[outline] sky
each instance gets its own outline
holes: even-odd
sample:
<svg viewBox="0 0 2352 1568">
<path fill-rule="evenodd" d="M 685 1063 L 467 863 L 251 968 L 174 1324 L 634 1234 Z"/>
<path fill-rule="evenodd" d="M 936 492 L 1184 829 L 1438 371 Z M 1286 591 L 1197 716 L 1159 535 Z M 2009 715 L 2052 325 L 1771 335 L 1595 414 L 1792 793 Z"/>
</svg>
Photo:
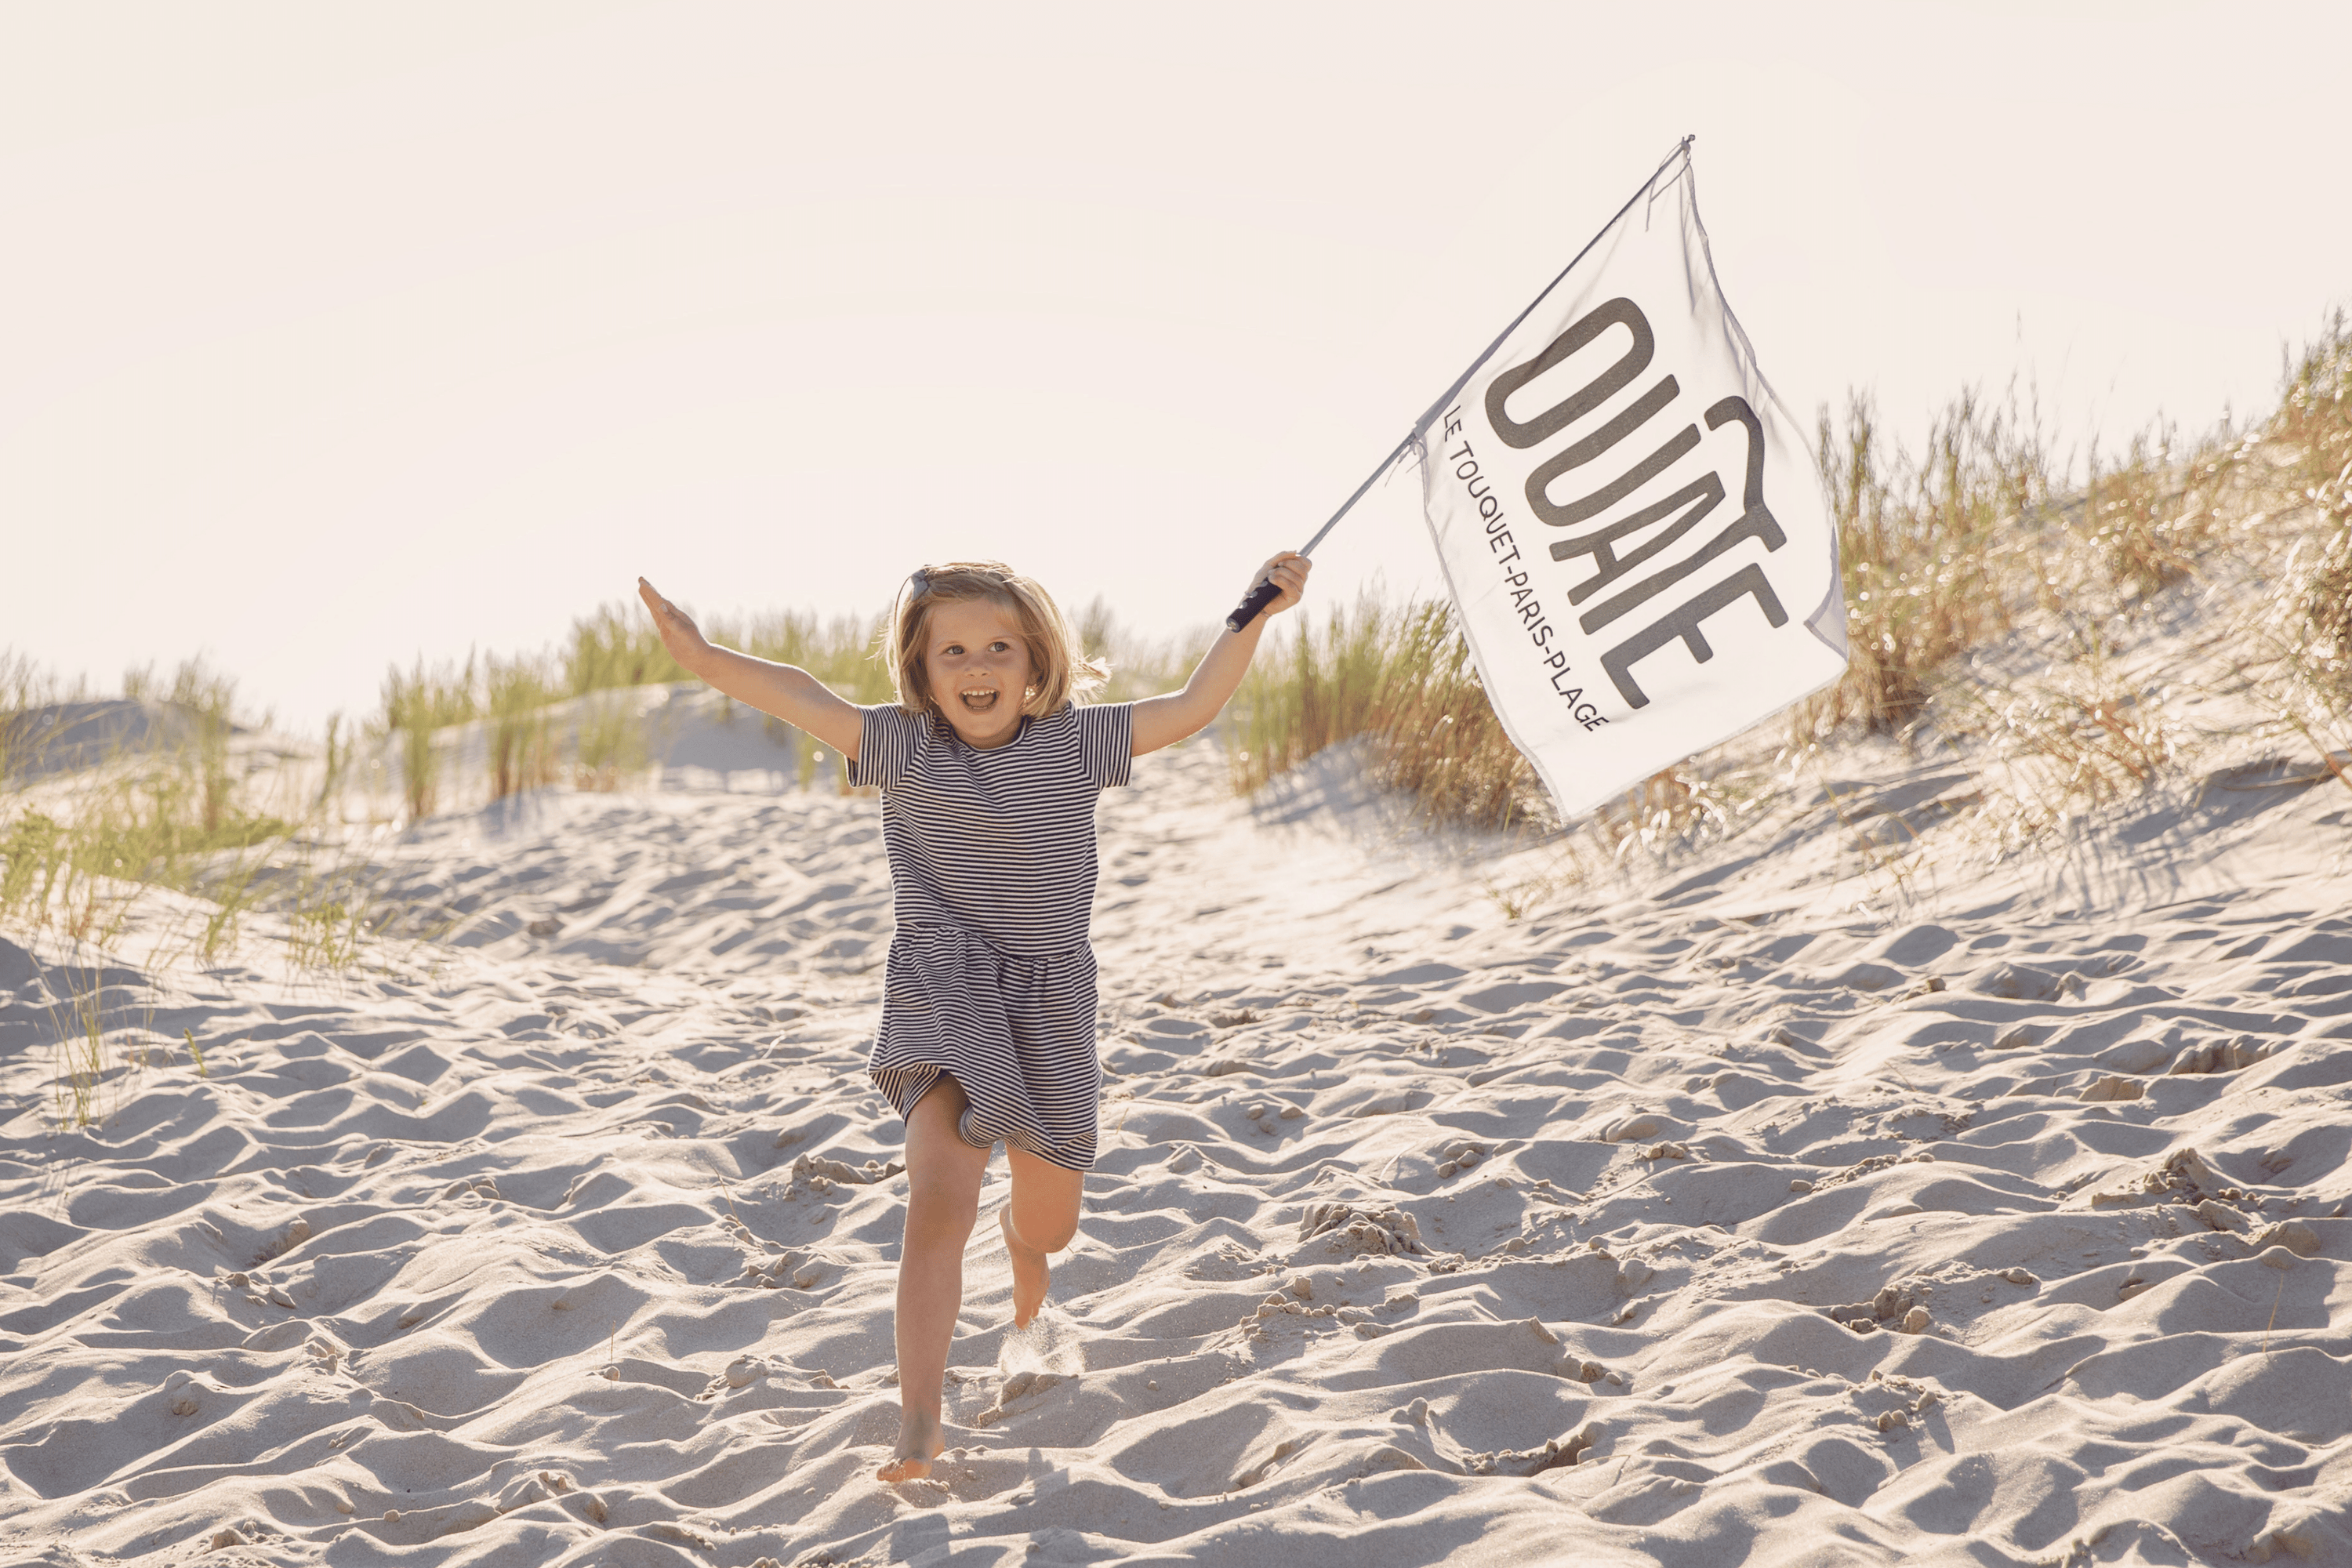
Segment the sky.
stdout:
<svg viewBox="0 0 2352 1568">
<path fill-rule="evenodd" d="M 1153 637 L 1220 619 L 1268 554 L 1301 543 L 1685 133 L 1722 288 L 1800 426 L 1859 388 L 1912 444 L 1954 392 L 2032 384 L 2053 428 L 2113 444 L 2162 415 L 2192 431 L 2273 405 L 2283 357 L 2352 292 L 2352 208 L 2335 164 L 2352 7 L 2168 4 L 890 5 L 404 0 L 403 4 L 0 5 L 0 648 L 110 690 L 125 668 L 204 655 L 287 729 L 373 710 L 387 666 L 541 647 L 645 576 L 698 611 L 878 611 L 917 564 L 996 557 Z M 1410 473 L 1379 487 L 1317 553 L 1316 600 L 1439 588 Z"/>
</svg>

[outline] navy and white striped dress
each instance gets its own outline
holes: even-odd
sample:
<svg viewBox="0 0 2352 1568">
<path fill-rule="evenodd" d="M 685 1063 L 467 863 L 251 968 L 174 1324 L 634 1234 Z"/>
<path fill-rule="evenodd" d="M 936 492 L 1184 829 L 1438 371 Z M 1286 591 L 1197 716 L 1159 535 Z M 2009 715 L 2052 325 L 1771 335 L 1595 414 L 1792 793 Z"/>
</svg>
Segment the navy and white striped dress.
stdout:
<svg viewBox="0 0 2352 1568">
<path fill-rule="evenodd" d="M 1096 1159 L 1100 1068 L 1097 1052 L 1096 965 L 1087 937 L 1097 872 L 1096 806 L 1101 790 L 1128 784 L 1132 761 L 1131 705 L 1065 706 L 1046 717 L 1024 716 L 1013 740 L 989 751 L 971 748 L 944 721 L 890 705 L 864 708 L 854 784 L 880 786 L 884 843 L 893 882 L 897 930 L 887 955 L 883 1020 L 868 1062 L 870 1078 L 904 1117 L 943 1071 L 953 1076 L 970 1100 L 958 1131 L 967 1144 L 985 1149 L 1001 1140 L 1067 1169 L 1088 1171 Z"/>
</svg>

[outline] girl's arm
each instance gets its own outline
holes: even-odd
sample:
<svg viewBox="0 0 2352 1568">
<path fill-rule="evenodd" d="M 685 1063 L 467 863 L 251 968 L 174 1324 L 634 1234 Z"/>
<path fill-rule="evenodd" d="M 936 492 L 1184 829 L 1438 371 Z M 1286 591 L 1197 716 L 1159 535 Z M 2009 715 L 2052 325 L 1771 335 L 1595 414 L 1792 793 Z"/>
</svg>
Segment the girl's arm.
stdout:
<svg viewBox="0 0 2352 1568">
<path fill-rule="evenodd" d="M 1300 603 L 1312 561 L 1294 552 L 1285 552 L 1269 561 L 1253 580 L 1268 579 L 1283 591 L 1241 633 L 1222 632 L 1181 690 L 1135 702 L 1131 719 L 1133 755 L 1140 756 L 1192 735 L 1207 726 L 1234 693 L 1247 669 L 1268 618 Z"/>
<path fill-rule="evenodd" d="M 691 619 L 640 577 L 638 588 L 667 648 L 680 666 L 728 696 L 793 725 L 855 762 L 861 741 L 862 712 L 798 667 L 769 661 L 709 644 Z"/>
</svg>

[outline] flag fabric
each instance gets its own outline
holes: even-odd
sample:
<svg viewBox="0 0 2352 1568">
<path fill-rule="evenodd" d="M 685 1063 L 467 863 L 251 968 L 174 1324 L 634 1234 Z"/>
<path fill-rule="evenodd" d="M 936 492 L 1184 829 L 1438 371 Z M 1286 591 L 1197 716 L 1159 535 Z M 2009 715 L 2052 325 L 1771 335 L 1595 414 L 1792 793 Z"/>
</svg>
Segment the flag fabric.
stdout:
<svg viewBox="0 0 2352 1568">
<path fill-rule="evenodd" d="M 1695 202 L 1687 142 L 1415 430 L 1427 520 L 1482 680 L 1497 716 L 1567 815 L 1589 810 L 1648 775 L 1720 742 L 1840 677 L 1848 658 L 1836 538 L 1813 457 L 1759 373 L 1751 345 L 1723 299 Z"/>
</svg>

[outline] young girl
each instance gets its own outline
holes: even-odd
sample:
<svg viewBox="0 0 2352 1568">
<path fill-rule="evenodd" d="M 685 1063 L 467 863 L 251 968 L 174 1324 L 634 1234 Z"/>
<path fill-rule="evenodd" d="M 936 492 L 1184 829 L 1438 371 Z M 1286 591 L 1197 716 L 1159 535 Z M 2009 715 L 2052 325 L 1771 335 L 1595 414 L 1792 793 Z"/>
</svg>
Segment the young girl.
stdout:
<svg viewBox="0 0 2352 1568">
<path fill-rule="evenodd" d="M 1266 621 L 1221 634 L 1181 690 L 1129 704 L 1078 707 L 1070 699 L 1105 672 L 1083 655 L 1053 600 L 1039 584 L 996 563 L 958 563 L 917 570 L 902 592 L 885 649 L 898 696 L 896 704 L 854 707 L 803 670 L 709 645 L 688 616 L 640 578 L 640 594 L 677 662 L 728 696 L 792 723 L 850 760 L 852 782 L 878 786 L 898 928 L 887 956 L 883 1015 L 868 1072 L 906 1121 L 907 1211 L 894 1321 L 902 1413 L 894 1456 L 877 1473 L 887 1483 L 925 1476 L 941 1449 L 940 1396 L 982 1173 L 996 1142 L 1006 1145 L 1012 1194 L 999 1218 L 1013 1272 L 1015 1328 L 1027 1327 L 1047 1293 L 1049 1256 L 1072 1239 L 1097 1145 L 1096 968 L 1087 936 L 1097 877 L 1096 799 L 1101 789 L 1127 784 L 1130 761 L 1202 730 L 1238 688 Z M 1286 551 L 1258 573 L 1280 590 L 1266 616 L 1298 603 L 1312 563 Z"/>
</svg>

